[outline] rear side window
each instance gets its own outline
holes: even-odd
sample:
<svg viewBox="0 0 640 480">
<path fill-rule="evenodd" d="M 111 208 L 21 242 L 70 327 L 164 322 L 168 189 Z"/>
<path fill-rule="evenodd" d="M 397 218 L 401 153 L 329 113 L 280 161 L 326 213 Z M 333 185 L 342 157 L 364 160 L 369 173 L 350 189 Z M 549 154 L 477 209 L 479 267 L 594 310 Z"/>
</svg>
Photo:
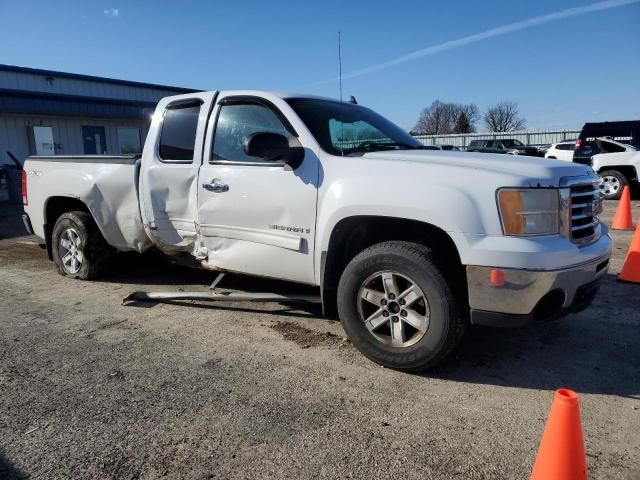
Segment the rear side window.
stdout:
<svg viewBox="0 0 640 480">
<path fill-rule="evenodd" d="M 160 140 L 159 153 L 161 160 L 189 163 L 193 162 L 195 141 L 198 122 L 198 118 L 200 111 L 200 103 L 196 104 L 188 104 L 183 106 L 169 107 L 166 111 L 164 115 Z"/>
<path fill-rule="evenodd" d="M 574 150 L 575 144 L 573 143 L 569 143 L 571 144 L 559 144 L 555 147 L 559 150 Z"/>
</svg>

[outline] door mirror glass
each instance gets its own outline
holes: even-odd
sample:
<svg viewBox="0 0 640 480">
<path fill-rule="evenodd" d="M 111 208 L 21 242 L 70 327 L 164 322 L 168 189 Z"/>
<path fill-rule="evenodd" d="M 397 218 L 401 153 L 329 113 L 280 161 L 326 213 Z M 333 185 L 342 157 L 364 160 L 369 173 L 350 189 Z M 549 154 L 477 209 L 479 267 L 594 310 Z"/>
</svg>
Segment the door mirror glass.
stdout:
<svg viewBox="0 0 640 480">
<path fill-rule="evenodd" d="M 287 164 L 293 169 L 297 168 L 301 164 L 304 157 L 304 149 L 295 137 L 288 138 L 281 134 L 270 132 L 259 132 L 247 136 L 244 143 L 244 150 L 247 155 L 261 158 L 266 161 L 282 161 Z"/>
</svg>

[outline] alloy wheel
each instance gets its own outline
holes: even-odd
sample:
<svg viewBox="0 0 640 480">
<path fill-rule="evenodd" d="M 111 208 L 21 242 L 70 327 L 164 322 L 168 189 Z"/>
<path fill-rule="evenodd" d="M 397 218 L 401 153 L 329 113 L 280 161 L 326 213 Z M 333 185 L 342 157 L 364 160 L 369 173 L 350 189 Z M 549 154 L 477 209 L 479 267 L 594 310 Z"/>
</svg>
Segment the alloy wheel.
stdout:
<svg viewBox="0 0 640 480">
<path fill-rule="evenodd" d="M 77 231 L 73 228 L 67 228 L 61 233 L 59 243 L 59 254 L 62 261 L 63 267 L 68 273 L 73 274 L 78 273 L 84 261 L 83 247 L 81 238 Z"/>
<path fill-rule="evenodd" d="M 366 279 L 359 290 L 357 300 L 360 317 L 367 329 L 375 339 L 386 345 L 399 348 L 405 348 L 415 344 L 426 335 L 429 324 L 430 311 L 428 302 L 425 295 L 416 283 L 408 277 L 399 273 L 391 271 L 381 271 L 373 274 Z"/>
</svg>

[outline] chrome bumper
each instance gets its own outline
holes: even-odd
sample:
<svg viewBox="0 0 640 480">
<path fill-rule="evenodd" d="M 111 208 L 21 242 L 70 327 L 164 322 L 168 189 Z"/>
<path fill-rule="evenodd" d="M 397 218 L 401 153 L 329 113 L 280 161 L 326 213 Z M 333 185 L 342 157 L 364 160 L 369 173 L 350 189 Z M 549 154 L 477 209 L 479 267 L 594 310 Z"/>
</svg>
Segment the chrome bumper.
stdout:
<svg viewBox="0 0 640 480">
<path fill-rule="evenodd" d="M 476 311 L 476 318 L 480 319 L 483 315 L 478 315 L 477 311 L 488 313 L 505 314 L 512 316 L 528 316 L 532 320 L 576 310 L 584 303 L 592 299 L 603 276 L 607 273 L 609 264 L 608 254 L 587 263 L 560 270 L 546 271 L 521 270 L 478 266 L 467 266 L 469 305 L 472 311 L 472 323 L 490 324 L 493 322 L 481 320 L 475 323 L 473 312 Z M 500 282 L 492 281 L 492 270 L 504 271 L 504 277 L 499 273 Z M 527 323 L 523 317 L 518 323 Z"/>
</svg>

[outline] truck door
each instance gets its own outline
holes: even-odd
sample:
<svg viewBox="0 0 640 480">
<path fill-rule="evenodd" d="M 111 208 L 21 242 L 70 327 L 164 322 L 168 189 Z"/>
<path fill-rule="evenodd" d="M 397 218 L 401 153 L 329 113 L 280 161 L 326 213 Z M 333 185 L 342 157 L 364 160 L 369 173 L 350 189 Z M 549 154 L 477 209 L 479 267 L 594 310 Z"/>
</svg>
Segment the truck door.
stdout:
<svg viewBox="0 0 640 480">
<path fill-rule="evenodd" d="M 314 282 L 313 247 L 318 177 L 318 158 L 307 149 L 302 165 L 293 170 L 281 162 L 266 161 L 262 158 L 248 156 L 243 147 L 248 135 L 260 132 L 275 132 L 288 137 L 299 136 L 282 111 L 288 107 L 284 101 L 274 98 L 272 102 L 260 97 L 227 96 L 219 99 L 212 114 L 205 144 L 205 155 L 199 176 L 198 189 L 198 203 L 200 231 L 210 264 L 221 269 L 309 283 Z"/>
<path fill-rule="evenodd" d="M 185 251 L 192 253 L 198 248 L 197 235 L 197 179 L 202 156 L 202 145 L 210 106 L 215 94 L 209 92 L 172 97 L 161 100 L 154 115 L 144 148 L 140 176 L 140 191 L 139 195 L 142 215 L 146 232 L 158 247 L 166 252 Z"/>
</svg>

